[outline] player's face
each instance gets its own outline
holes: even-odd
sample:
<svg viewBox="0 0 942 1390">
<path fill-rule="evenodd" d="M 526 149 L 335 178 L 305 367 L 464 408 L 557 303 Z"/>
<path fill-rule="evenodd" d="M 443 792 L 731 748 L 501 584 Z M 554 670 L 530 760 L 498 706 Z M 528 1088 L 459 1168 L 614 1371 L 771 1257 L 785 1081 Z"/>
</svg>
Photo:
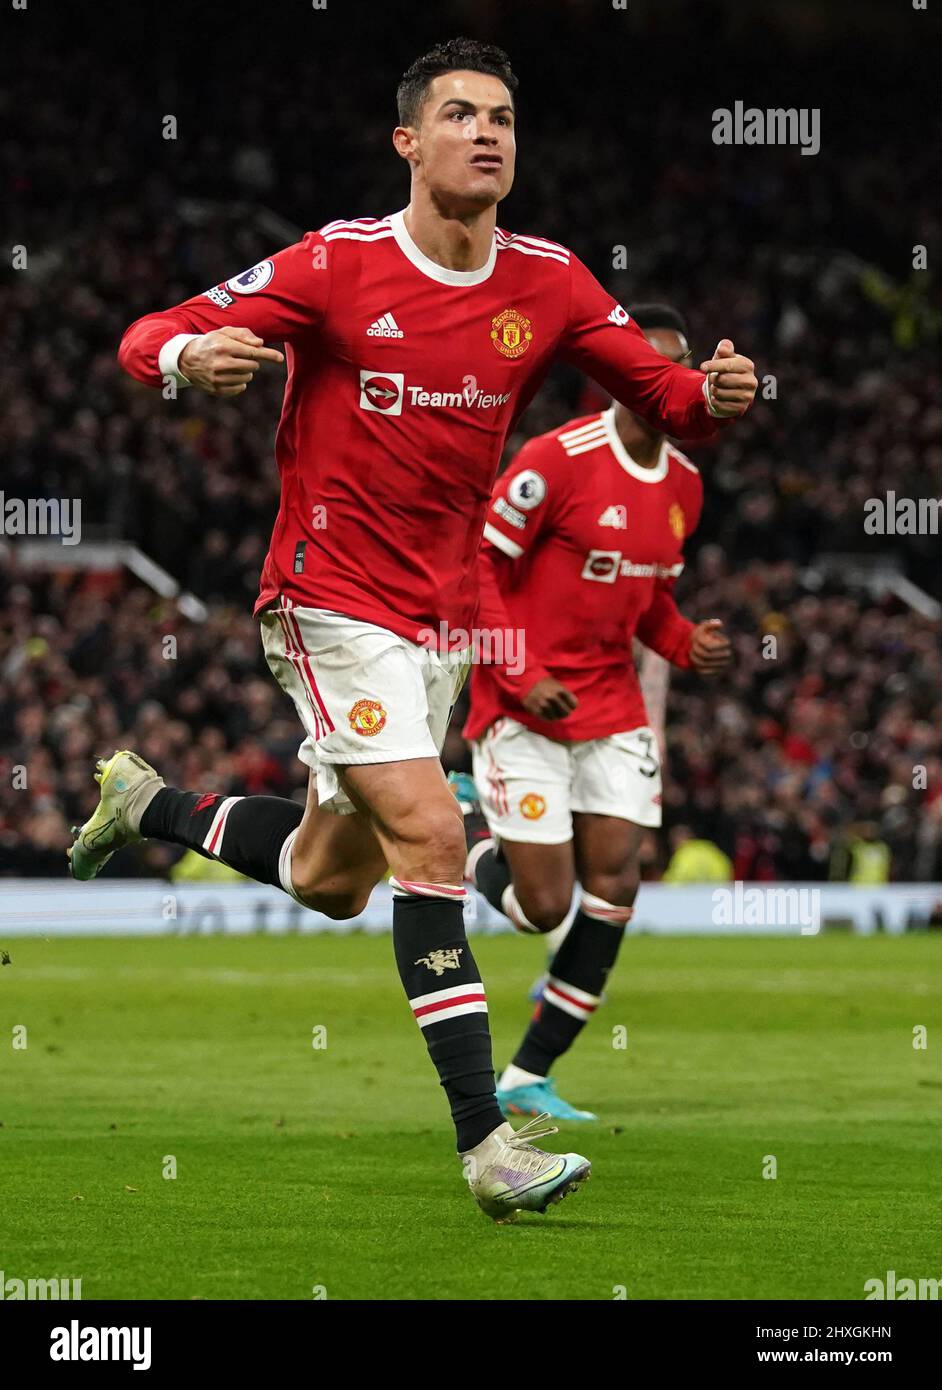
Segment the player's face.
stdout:
<svg viewBox="0 0 942 1390">
<path fill-rule="evenodd" d="M 690 349 L 685 336 L 674 329 L 653 327 L 644 331 L 644 335 L 647 340 L 659 353 L 675 363 L 682 364 L 690 360 Z"/>
<path fill-rule="evenodd" d="M 457 71 L 437 76 L 430 85 L 422 110 L 419 127 L 414 133 L 411 152 L 433 197 L 455 216 L 489 207 L 507 196 L 513 181 L 515 158 L 514 115 L 510 93 L 497 77 L 469 71 Z"/>
</svg>

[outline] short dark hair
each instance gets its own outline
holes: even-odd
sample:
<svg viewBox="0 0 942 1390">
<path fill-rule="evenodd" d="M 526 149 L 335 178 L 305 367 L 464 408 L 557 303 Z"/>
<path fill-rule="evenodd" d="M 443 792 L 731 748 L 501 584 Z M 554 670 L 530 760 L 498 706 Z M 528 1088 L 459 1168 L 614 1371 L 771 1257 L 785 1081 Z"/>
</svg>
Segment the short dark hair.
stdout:
<svg viewBox="0 0 942 1390">
<path fill-rule="evenodd" d="M 640 329 L 671 328 L 686 337 L 688 332 L 685 320 L 677 310 L 664 304 L 648 303 L 629 306 L 628 313 Z"/>
<path fill-rule="evenodd" d="M 398 122 L 403 126 L 416 126 L 429 85 L 436 76 L 453 71 L 464 70 L 482 72 L 498 77 L 509 90 L 512 99 L 519 83 L 511 68 L 508 55 L 498 46 L 459 36 L 436 45 L 412 64 L 403 75 L 397 89 Z"/>
</svg>

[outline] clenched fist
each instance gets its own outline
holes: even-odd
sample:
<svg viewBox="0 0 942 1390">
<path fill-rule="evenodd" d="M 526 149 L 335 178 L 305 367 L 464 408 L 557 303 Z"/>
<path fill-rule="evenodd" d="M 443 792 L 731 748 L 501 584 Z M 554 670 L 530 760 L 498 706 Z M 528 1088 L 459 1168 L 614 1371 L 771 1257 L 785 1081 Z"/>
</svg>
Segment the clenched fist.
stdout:
<svg viewBox="0 0 942 1390">
<path fill-rule="evenodd" d="M 693 669 L 703 676 L 715 676 L 728 667 L 732 658 L 731 644 L 722 629 L 723 624 L 720 620 L 712 619 L 697 624 L 691 633 L 690 650 L 690 662 Z"/>
<path fill-rule="evenodd" d="M 240 327 L 225 327 L 197 337 L 185 345 L 178 360 L 178 371 L 192 384 L 212 395 L 221 396 L 233 396 L 243 393 L 263 361 L 284 362 L 284 356 L 280 351 L 265 347 L 263 341 L 249 329 Z"/>
<path fill-rule="evenodd" d="M 567 717 L 578 705 L 578 698 L 559 681 L 550 676 L 539 680 L 521 700 L 522 705 L 529 713 L 543 720 L 554 720 Z"/>
<path fill-rule="evenodd" d="M 743 415 L 753 401 L 758 385 L 753 362 L 744 356 L 736 353 L 731 340 L 724 339 L 719 342 L 712 358 L 700 364 L 700 370 L 708 374 L 707 392 L 715 415 L 724 418 L 733 418 Z"/>
</svg>

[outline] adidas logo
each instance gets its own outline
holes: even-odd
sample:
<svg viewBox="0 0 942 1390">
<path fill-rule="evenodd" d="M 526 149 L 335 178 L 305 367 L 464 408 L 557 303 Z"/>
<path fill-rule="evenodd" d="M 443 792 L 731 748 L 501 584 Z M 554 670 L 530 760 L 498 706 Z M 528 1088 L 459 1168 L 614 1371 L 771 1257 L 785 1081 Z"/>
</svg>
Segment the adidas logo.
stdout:
<svg viewBox="0 0 942 1390">
<path fill-rule="evenodd" d="M 616 529 L 627 529 L 627 520 L 626 509 L 624 505 L 609 505 L 599 518 L 598 525 L 612 527 Z"/>
<path fill-rule="evenodd" d="M 397 325 L 392 313 L 386 313 L 374 322 L 367 330 L 367 336 L 371 336 L 383 338 L 404 338 L 404 333 Z"/>
</svg>

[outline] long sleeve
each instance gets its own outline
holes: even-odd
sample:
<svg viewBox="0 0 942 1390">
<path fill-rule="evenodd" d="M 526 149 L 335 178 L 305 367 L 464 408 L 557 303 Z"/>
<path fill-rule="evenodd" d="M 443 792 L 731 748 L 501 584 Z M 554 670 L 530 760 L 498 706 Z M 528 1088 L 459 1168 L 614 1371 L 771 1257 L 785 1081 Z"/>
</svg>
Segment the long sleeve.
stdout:
<svg viewBox="0 0 942 1390">
<path fill-rule="evenodd" d="M 168 310 L 145 315 L 126 329 L 117 354 L 122 369 L 149 386 L 162 386 L 165 377 L 171 376 L 181 385 L 188 384 L 176 367 L 181 350 L 193 338 L 228 325 L 247 328 L 266 341 L 289 342 L 314 327 L 324 315 L 330 290 L 330 252 L 319 233 L 310 232 L 300 241 L 250 268 Z"/>
<path fill-rule="evenodd" d="M 713 417 L 704 394 L 706 379 L 703 373 L 671 363 L 651 346 L 625 310 L 608 294 L 580 260 L 572 255 L 570 263 L 570 305 L 567 325 L 560 347 L 560 356 L 593 378 L 623 404 L 661 432 L 680 439 L 703 439 L 714 435 L 719 425 L 729 423 Z"/>
<path fill-rule="evenodd" d="M 502 588 L 506 586 L 508 574 L 516 561 L 498 549 L 485 539 L 482 543 L 478 558 L 479 595 L 478 625 L 493 633 L 506 633 L 512 631 L 514 627 L 503 598 Z M 517 665 L 522 656 L 522 670 L 512 672 L 507 665 L 491 664 L 490 670 L 495 682 L 518 701 L 540 680 L 550 676 L 527 633 L 524 638 L 522 651 L 516 651 L 517 660 L 511 664 Z"/>
<path fill-rule="evenodd" d="M 690 668 L 690 640 L 695 624 L 684 618 L 680 612 L 673 595 L 674 580 L 657 580 L 651 603 L 636 625 L 635 634 L 639 641 L 675 666 L 685 669 Z"/>
</svg>

